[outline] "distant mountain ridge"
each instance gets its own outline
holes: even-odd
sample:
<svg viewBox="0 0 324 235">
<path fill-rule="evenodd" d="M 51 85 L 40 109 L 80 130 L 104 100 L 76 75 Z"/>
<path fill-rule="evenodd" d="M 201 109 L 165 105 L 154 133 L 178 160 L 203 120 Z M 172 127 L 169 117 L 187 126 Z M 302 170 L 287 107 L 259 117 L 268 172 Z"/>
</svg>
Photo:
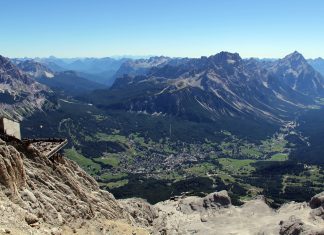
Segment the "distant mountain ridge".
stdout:
<svg viewBox="0 0 324 235">
<path fill-rule="evenodd" d="M 17 63 L 17 67 L 32 77 L 37 78 L 45 77 L 48 78 L 53 78 L 54 76 L 54 72 L 46 66 L 40 63 L 33 60 L 27 60 Z"/>
<path fill-rule="evenodd" d="M 17 63 L 17 67 L 21 69 L 25 73 L 29 76 L 35 79 L 39 82 L 46 85 L 52 89 L 58 91 L 58 92 L 62 91 L 68 96 L 74 96 L 81 95 L 88 92 L 92 91 L 96 89 L 102 89 L 106 87 L 101 84 L 88 80 L 81 75 L 74 71 L 68 70 L 70 71 L 64 71 L 54 72 L 45 65 L 33 60 L 25 60 Z"/>
<path fill-rule="evenodd" d="M 17 119 L 21 119 L 24 117 L 28 116 L 32 113 L 37 110 L 42 110 L 45 104 L 49 105 L 50 103 L 48 99 L 53 94 L 46 86 L 42 85 L 29 76 L 25 73 L 21 71 L 18 67 L 7 58 L 0 56 L 0 115 L 11 117 Z"/>
<path fill-rule="evenodd" d="M 159 56 L 136 60 L 126 59 L 117 60 L 110 58 L 59 59 L 54 57 L 32 60 L 14 60 L 18 67 L 31 77 L 37 78 L 41 82 L 54 89 L 64 90 L 67 94 L 77 95 L 97 89 L 101 89 L 90 97 L 98 106 L 133 112 L 142 112 L 150 114 L 167 114 L 197 121 L 207 120 L 212 121 L 219 120 L 225 117 L 250 117 L 278 122 L 284 121 L 300 109 L 314 104 L 314 98 L 324 96 L 324 77 L 314 69 L 300 53 L 295 52 L 279 60 L 242 59 L 238 53 L 221 52 L 208 57 L 194 58 L 174 58 Z M 92 70 L 105 73 L 107 67 L 117 70 L 109 75 L 115 80 L 110 90 L 101 90 L 106 88 L 95 82 L 89 80 L 89 76 L 99 76 L 85 72 Z M 76 70 L 56 71 L 50 68 L 51 64 L 63 69 L 62 65 Z"/>
<path fill-rule="evenodd" d="M 69 70 L 77 72 L 79 76 L 98 83 L 110 86 L 113 84 L 116 78 L 121 77 L 127 74 L 132 76 L 145 74 L 149 70 L 154 67 L 160 67 L 166 65 L 174 65 L 193 59 L 187 58 L 173 58 L 165 56 L 153 56 L 146 58 L 138 58 L 129 56 L 114 58 L 109 57 L 97 58 L 59 58 L 52 56 L 45 58 L 23 58 L 11 59 L 17 64 L 22 62 L 20 61 L 33 61 L 38 62 L 54 72 L 60 72 Z M 308 59 L 307 62 L 323 75 L 324 73 L 324 60 L 320 58 L 315 59 Z M 278 61 L 278 59 L 268 59 L 250 58 L 264 64 L 271 62 Z M 248 58 L 243 60 L 249 60 Z"/>
<path fill-rule="evenodd" d="M 93 93 L 93 101 L 102 107 L 125 110 L 132 112 L 142 112 L 150 114 L 165 114 L 177 116 L 191 120 L 200 121 L 214 121 L 229 117 L 241 117 L 262 119 L 273 122 L 278 122 L 288 119 L 302 108 L 314 104 L 313 97 L 323 94 L 323 77 L 311 67 L 300 53 L 295 52 L 282 59 L 274 61 L 262 61 L 251 59 L 243 59 L 236 53 L 222 52 L 212 56 L 195 59 L 184 58 L 180 59 L 162 58 L 164 61 L 151 66 L 148 60 L 130 64 L 134 67 L 145 64 L 145 68 L 139 75 L 133 70 L 128 74 L 117 78 L 111 90 Z"/>
<path fill-rule="evenodd" d="M 106 86 L 89 80 L 85 78 L 80 76 L 79 74 L 74 71 L 62 71 L 64 72 L 59 72 L 55 73 L 54 77 L 49 79 L 45 77 L 41 77 L 41 78 L 37 80 L 41 83 L 46 85 L 52 89 L 58 91 L 62 91 L 68 96 L 79 96 L 97 89 L 104 89 Z"/>
<path fill-rule="evenodd" d="M 54 57 L 50 57 L 48 58 L 35 58 L 34 60 L 43 64 L 47 66 L 54 71 L 58 72 L 67 71 L 65 70 L 75 71 L 83 77 L 85 77 L 89 80 L 106 85 L 111 85 L 113 81 L 113 76 L 115 73 L 124 62 L 129 60 L 125 58 L 119 59 L 114 59 L 109 57 L 101 58 L 82 58 L 62 59 Z"/>
<path fill-rule="evenodd" d="M 310 65 L 324 76 L 324 59 L 320 57 L 319 58 L 313 59 L 309 59 L 308 62 Z"/>
<path fill-rule="evenodd" d="M 271 70 L 274 75 L 283 79 L 285 83 L 295 90 L 307 95 L 312 96 L 319 96 L 324 95 L 324 80 L 323 76 L 312 67 L 301 54 L 295 51 L 295 52 L 289 55 L 282 59 L 276 61 L 271 68 Z"/>
<path fill-rule="evenodd" d="M 117 78 L 122 76 L 126 74 L 132 76 L 145 74 L 147 71 L 154 67 L 158 67 L 162 66 L 166 64 L 172 60 L 170 57 L 158 56 L 154 57 L 151 57 L 147 59 L 128 60 L 124 62 L 116 72 L 115 77 Z"/>
</svg>

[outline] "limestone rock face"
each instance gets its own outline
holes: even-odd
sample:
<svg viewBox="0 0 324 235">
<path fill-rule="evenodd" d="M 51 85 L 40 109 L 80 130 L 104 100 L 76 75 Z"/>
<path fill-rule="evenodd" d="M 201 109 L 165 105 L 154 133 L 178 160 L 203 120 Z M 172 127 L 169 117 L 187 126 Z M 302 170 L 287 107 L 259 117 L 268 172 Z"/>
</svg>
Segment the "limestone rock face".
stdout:
<svg viewBox="0 0 324 235">
<path fill-rule="evenodd" d="M 130 213 L 136 221 L 147 220 L 147 218 L 154 218 L 151 223 L 141 223 L 146 226 L 149 224 L 148 228 L 151 234 L 184 234 L 217 235 L 252 235 L 256 234 L 273 235 L 277 234 L 286 235 L 317 235 L 324 234 L 324 222 L 322 218 L 317 216 L 311 216 L 316 209 L 311 209 L 307 203 L 297 203 L 293 202 L 285 204 L 277 210 L 270 208 L 266 202 L 265 198 L 261 197 L 248 201 L 241 206 L 233 206 L 229 197 L 226 191 L 222 191 L 209 194 L 203 198 L 192 196 L 188 196 L 176 197 L 171 200 L 160 202 L 154 205 L 149 205 L 146 201 L 135 202 L 139 199 L 128 199 L 123 201 L 126 210 L 136 211 L 136 213 Z M 154 217 L 144 213 L 151 213 L 154 209 L 158 214 Z M 140 209 L 141 213 L 137 212 L 139 203 L 141 204 L 140 208 L 150 208 L 149 210 L 145 209 Z"/>
<path fill-rule="evenodd" d="M 6 192 L 12 196 L 17 196 L 19 190 L 26 186 L 26 175 L 23 164 L 22 155 L 14 147 L 5 145 L 3 141 L 0 144 L 0 183 L 7 189 Z"/>
<path fill-rule="evenodd" d="M 280 224 L 281 226 L 279 234 L 282 235 L 297 235 L 301 234 L 304 229 L 303 228 L 304 223 L 299 219 L 293 217 L 286 221 L 285 222 L 281 221 Z"/>
<path fill-rule="evenodd" d="M 282 235 L 320 235 L 324 234 L 324 231 L 323 224 L 318 226 L 310 226 L 309 221 L 306 222 L 308 223 L 304 223 L 301 219 L 296 217 L 297 216 L 291 216 L 288 220 L 284 221 L 280 221 L 280 229 L 279 234 Z"/>
<path fill-rule="evenodd" d="M 156 208 L 152 205 L 151 205 L 144 200 L 143 199 L 131 198 L 132 199 L 128 199 L 120 200 L 120 202 L 124 208 L 131 216 L 135 221 L 138 224 L 145 227 L 149 227 L 153 225 L 153 221 L 158 218 L 158 212 Z"/>
<path fill-rule="evenodd" d="M 0 104 L 0 116 L 8 116 L 15 119 L 20 120 L 36 111 L 42 110 L 47 106 L 55 107 L 54 103 L 50 102 L 48 98 L 54 94 L 47 87 L 39 83 L 23 72 L 9 59 L 4 57 L 0 56 L 0 93 L 6 94 L 6 98 L 2 98 Z"/>
<path fill-rule="evenodd" d="M 0 228 L 8 229 L 13 234 L 64 234 L 60 232 L 68 229 L 75 228 L 82 235 L 82 226 L 86 223 L 89 230 L 99 228 L 103 221 L 120 221 L 125 224 L 131 235 L 133 230 L 129 214 L 125 211 L 117 200 L 109 192 L 100 190 L 97 182 L 80 168 L 76 163 L 64 158 L 59 162 L 53 162 L 44 157 L 32 149 L 24 149 L 23 146 L 14 146 L 4 143 L 1 139 L 0 144 Z M 98 229 L 98 234 L 105 234 L 101 231 L 106 231 L 104 225 L 101 230 Z M 57 228 L 54 232 L 50 229 Z"/>
</svg>

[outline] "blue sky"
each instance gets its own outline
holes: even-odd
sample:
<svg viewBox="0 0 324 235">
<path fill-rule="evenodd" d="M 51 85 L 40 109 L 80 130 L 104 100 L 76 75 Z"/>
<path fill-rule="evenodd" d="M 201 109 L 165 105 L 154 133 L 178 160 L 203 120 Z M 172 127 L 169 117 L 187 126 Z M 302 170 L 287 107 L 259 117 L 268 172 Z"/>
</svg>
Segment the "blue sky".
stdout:
<svg viewBox="0 0 324 235">
<path fill-rule="evenodd" d="M 52 55 L 60 57 L 100 57 L 116 55 L 159 55 L 197 57 L 214 54 L 220 51 L 238 52 L 244 57 L 281 57 L 295 50 L 299 51 L 307 57 L 324 57 L 324 1 L 318 0 L 168 0 L 0 0 L 0 54 L 10 57 L 43 57 Z"/>
</svg>

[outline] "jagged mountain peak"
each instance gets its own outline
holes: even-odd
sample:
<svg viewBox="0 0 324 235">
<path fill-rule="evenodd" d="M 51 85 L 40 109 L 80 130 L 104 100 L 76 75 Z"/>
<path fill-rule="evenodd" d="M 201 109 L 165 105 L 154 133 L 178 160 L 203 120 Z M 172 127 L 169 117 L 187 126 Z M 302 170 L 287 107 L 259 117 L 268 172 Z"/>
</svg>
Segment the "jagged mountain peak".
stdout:
<svg viewBox="0 0 324 235">
<path fill-rule="evenodd" d="M 306 71 L 312 71 L 313 69 L 308 63 L 304 56 L 300 53 L 296 51 L 295 51 L 292 53 L 287 55 L 281 59 L 280 59 L 276 61 L 272 64 L 272 70 L 273 68 L 277 69 L 292 70 L 297 72 L 301 72 L 302 70 Z"/>
<path fill-rule="evenodd" d="M 170 59 L 170 57 L 164 56 L 153 56 L 149 58 L 148 61 L 162 60 L 165 59 Z"/>
<path fill-rule="evenodd" d="M 292 52 L 294 53 L 289 54 L 283 58 L 278 60 L 273 63 L 273 68 L 278 70 L 286 70 L 295 73 L 295 75 L 300 74 L 301 71 L 311 71 L 313 68 L 309 65 L 307 61 L 302 54 L 296 51 Z"/>
<path fill-rule="evenodd" d="M 18 64 L 27 65 L 31 65 L 44 66 L 44 65 L 36 61 L 31 59 L 26 59 L 28 60 L 25 60 Z"/>
<path fill-rule="evenodd" d="M 291 63 L 307 63 L 307 62 L 303 55 L 297 51 L 294 51 L 294 52 L 286 56 L 281 60 L 285 61 L 289 61 Z"/>
<path fill-rule="evenodd" d="M 19 68 L 30 76 L 34 78 L 38 78 L 42 77 L 53 78 L 54 76 L 54 72 L 46 66 L 43 64 L 34 60 L 24 60 L 17 65 Z"/>
<path fill-rule="evenodd" d="M 1 55 L 0 56 L 0 64 L 1 64 L 7 59 Z"/>
<path fill-rule="evenodd" d="M 0 56 L 0 108 L 0 115 L 3 115 L 18 119 L 20 119 L 29 115 L 36 110 L 41 110 L 43 106 L 47 101 L 47 95 L 51 92 L 48 88 L 36 82 L 33 78 L 22 71 L 13 63 L 7 58 Z"/>
<path fill-rule="evenodd" d="M 16 84 L 20 82 L 21 83 L 27 84 L 29 85 L 33 83 L 35 81 L 30 77 L 28 76 L 24 73 L 8 58 L 4 57 L 0 55 L 0 82 L 6 83 L 11 85 Z M 1 87 L 0 85 L 0 92 L 2 89 L 7 89 L 7 87 Z"/>
<path fill-rule="evenodd" d="M 171 60 L 171 58 L 170 57 L 162 56 L 154 56 L 147 59 L 129 60 L 130 63 L 136 64 L 140 66 L 145 66 L 145 65 L 149 67 L 153 66 L 157 66 L 165 63 Z"/>
<path fill-rule="evenodd" d="M 296 50 L 295 51 L 287 55 L 286 57 L 289 56 L 303 56 L 302 53 L 301 53 Z"/>
<path fill-rule="evenodd" d="M 235 53 L 224 51 L 222 51 L 212 56 L 209 56 L 215 58 L 229 59 L 233 59 L 240 60 L 241 58 L 239 54 L 240 53 L 233 52 Z"/>
<path fill-rule="evenodd" d="M 10 59 L 2 55 L 0 55 L 0 62 L 3 63 L 5 61 L 9 61 Z"/>
<path fill-rule="evenodd" d="M 324 80 L 323 76 L 314 69 L 307 61 L 301 53 L 296 51 L 273 63 L 273 66 L 269 70 L 272 75 L 278 78 L 283 81 L 287 85 L 291 87 L 292 89 L 307 95 L 312 96 L 316 96 L 324 94 L 324 90 L 323 83 L 324 85 Z"/>
<path fill-rule="evenodd" d="M 11 62 L 10 59 L 0 55 L 0 73 L 4 74 L 5 73 L 12 76 L 18 77 L 22 76 L 22 74 L 16 66 L 16 65 Z M 26 81 L 29 79 L 25 79 Z M 9 77 L 7 76 L 6 76 L 7 78 Z M 2 75 L 1 77 L 3 77 Z"/>
<path fill-rule="evenodd" d="M 242 59 L 238 53 L 234 53 L 223 51 L 221 52 L 216 54 L 209 57 L 207 58 L 211 60 L 212 60 L 217 63 L 221 63 L 225 62 L 231 64 L 241 61 Z"/>
</svg>

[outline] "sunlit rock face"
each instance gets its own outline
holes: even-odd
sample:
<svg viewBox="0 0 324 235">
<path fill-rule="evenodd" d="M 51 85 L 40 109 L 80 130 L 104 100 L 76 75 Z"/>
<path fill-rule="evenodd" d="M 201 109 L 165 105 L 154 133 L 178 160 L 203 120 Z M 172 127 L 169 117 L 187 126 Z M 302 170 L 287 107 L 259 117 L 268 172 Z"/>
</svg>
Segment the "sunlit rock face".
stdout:
<svg viewBox="0 0 324 235">
<path fill-rule="evenodd" d="M 14 234 L 53 234 L 54 229 L 63 234 L 71 234 L 74 230 L 81 232 L 77 234 L 85 234 L 91 230 L 95 234 L 104 234 L 108 227 L 115 228 L 116 232 L 111 234 L 121 234 L 122 228 L 130 234 L 138 229 L 131 225 L 130 216 L 126 213 L 118 202 L 109 192 L 100 190 L 97 182 L 72 161 L 63 158 L 58 161 L 51 161 L 42 155 L 34 148 L 27 148 L 18 142 L 12 145 L 0 140 L 0 229 L 4 228 Z M 143 230 L 139 229 L 139 234 L 148 234 Z M 120 224 L 113 224 L 118 220 Z"/>
<path fill-rule="evenodd" d="M 50 69 L 44 65 L 38 62 L 31 60 L 26 60 L 17 64 L 17 67 L 23 71 L 30 76 L 34 78 L 47 78 L 49 79 L 54 77 L 54 72 Z"/>
<path fill-rule="evenodd" d="M 295 52 L 279 60 L 264 61 L 255 59 L 243 59 L 236 53 L 222 52 L 212 56 L 191 59 L 187 58 L 167 58 L 161 57 L 129 62 L 121 66 L 125 72 L 118 77 L 109 92 L 93 94 L 92 98 L 94 102 L 103 107 L 110 109 L 121 109 L 130 112 L 137 112 L 149 114 L 171 115 L 195 121 L 216 121 L 228 118 L 250 118 L 262 120 L 269 122 L 279 122 L 293 118 L 294 114 L 302 109 L 315 104 L 314 98 L 324 94 L 324 77 L 310 66 L 301 54 Z"/>
<path fill-rule="evenodd" d="M 128 199 L 122 200 L 122 204 L 126 204 L 125 208 L 129 211 L 136 221 L 149 229 L 152 234 L 184 234 L 219 235 L 241 234 L 245 235 L 256 234 L 305 235 L 314 234 L 323 234 L 324 230 L 324 221 L 319 213 L 318 209 L 312 209 L 306 202 L 302 203 L 291 202 L 283 205 L 277 210 L 270 208 L 267 204 L 265 198 L 261 196 L 246 202 L 241 206 L 232 206 L 231 200 L 226 191 L 223 191 L 210 194 L 203 198 L 191 196 L 180 196 L 166 201 L 160 202 L 152 206 L 140 199 Z M 318 194 L 313 198 L 310 204 L 320 198 L 322 194 Z"/>
<path fill-rule="evenodd" d="M 52 95 L 51 91 L 45 86 L 38 83 L 32 78 L 23 72 L 7 58 L 0 56 L 0 116 L 6 116 L 21 120 L 25 116 L 27 116 L 37 110 L 42 110 L 45 104 L 51 105 L 50 104 L 48 97 Z"/>
</svg>

